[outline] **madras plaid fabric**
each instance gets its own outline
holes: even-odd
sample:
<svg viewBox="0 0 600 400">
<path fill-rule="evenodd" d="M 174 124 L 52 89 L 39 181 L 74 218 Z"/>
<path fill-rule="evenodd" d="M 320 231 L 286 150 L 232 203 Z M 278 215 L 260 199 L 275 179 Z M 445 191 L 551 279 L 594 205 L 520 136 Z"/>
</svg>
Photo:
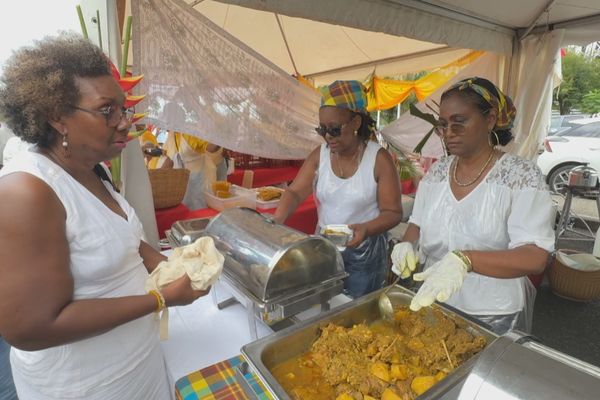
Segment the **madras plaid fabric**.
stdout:
<svg viewBox="0 0 600 400">
<path fill-rule="evenodd" d="M 334 106 L 349 109 L 356 112 L 366 112 L 367 104 L 367 98 L 364 86 L 358 81 L 353 80 L 351 81 L 334 81 L 331 85 L 319 87 L 319 91 L 322 96 L 321 106 Z"/>
<path fill-rule="evenodd" d="M 223 361 L 190 374 L 178 380 L 175 385 L 176 396 L 178 400 L 249 400 L 249 398 L 237 382 L 235 376 L 235 368 L 244 361 L 245 361 L 242 355 Z M 254 373 L 250 372 L 244 376 L 260 400 L 272 400 L 266 389 Z"/>
<path fill-rule="evenodd" d="M 447 91 L 457 88 L 461 91 L 469 87 L 487 101 L 498 113 L 497 121 L 495 127 L 500 130 L 507 130 L 512 128 L 516 114 L 516 108 L 511 99 L 502 92 L 498 87 L 494 85 L 498 95 L 497 97 L 484 87 L 476 83 L 479 78 L 473 77 L 474 78 L 465 79 L 456 83 L 446 90 Z"/>
</svg>

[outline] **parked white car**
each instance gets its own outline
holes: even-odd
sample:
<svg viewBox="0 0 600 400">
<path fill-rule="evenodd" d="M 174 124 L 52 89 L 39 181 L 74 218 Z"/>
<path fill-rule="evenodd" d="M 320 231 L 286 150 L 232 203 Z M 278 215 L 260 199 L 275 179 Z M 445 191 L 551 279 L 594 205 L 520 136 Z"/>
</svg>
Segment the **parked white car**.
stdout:
<svg viewBox="0 0 600 400">
<path fill-rule="evenodd" d="M 556 192 L 563 192 L 568 182 L 568 175 L 570 170 L 575 166 L 585 164 L 595 169 L 600 175 L 600 121 L 596 118 L 575 121 L 581 125 L 548 137 L 544 141 L 544 150 L 538 157 L 537 164 L 545 177 L 551 191 Z"/>
</svg>

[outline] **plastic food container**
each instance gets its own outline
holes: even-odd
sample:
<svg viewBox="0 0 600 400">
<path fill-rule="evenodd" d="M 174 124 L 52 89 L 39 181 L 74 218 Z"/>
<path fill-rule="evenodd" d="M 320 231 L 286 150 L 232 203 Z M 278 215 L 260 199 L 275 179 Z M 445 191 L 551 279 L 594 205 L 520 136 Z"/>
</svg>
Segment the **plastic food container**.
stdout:
<svg viewBox="0 0 600 400">
<path fill-rule="evenodd" d="M 232 196 L 228 198 L 220 198 L 214 195 L 213 193 L 205 191 L 204 194 L 207 206 L 218 211 L 222 211 L 226 209 L 238 207 L 245 207 L 255 209 L 256 207 L 256 194 L 253 190 L 247 189 L 234 185 L 232 185 L 231 190 Z"/>
<path fill-rule="evenodd" d="M 330 225 L 326 225 L 321 228 L 320 235 L 328 239 L 336 246 L 339 251 L 345 250 L 347 244 L 353 237 L 353 231 L 347 225 L 341 224 L 332 224 Z"/>
<path fill-rule="evenodd" d="M 271 186 L 266 186 L 268 187 L 257 188 L 253 190 L 256 192 L 256 208 L 261 209 L 272 209 L 277 207 L 281 199 L 281 197 L 271 200 L 266 201 L 259 198 L 258 194 L 260 189 L 269 189 L 280 192 L 283 196 L 284 189 L 279 188 Z"/>
</svg>

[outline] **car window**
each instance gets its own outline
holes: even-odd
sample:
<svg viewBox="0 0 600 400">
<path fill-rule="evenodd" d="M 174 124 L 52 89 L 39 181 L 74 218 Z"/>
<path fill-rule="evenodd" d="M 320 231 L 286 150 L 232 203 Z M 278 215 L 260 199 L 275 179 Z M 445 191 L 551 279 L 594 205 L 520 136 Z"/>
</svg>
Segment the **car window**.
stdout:
<svg viewBox="0 0 600 400">
<path fill-rule="evenodd" d="M 593 137 L 600 138 L 600 122 L 591 123 L 581 126 L 579 126 L 563 132 L 560 132 L 557 136 L 582 137 Z"/>
</svg>

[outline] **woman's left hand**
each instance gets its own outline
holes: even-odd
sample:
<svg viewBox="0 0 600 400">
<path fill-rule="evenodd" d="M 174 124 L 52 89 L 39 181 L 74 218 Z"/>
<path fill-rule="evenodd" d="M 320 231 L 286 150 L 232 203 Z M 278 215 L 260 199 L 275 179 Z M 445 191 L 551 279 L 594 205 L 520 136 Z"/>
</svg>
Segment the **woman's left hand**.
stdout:
<svg viewBox="0 0 600 400">
<path fill-rule="evenodd" d="M 363 224 L 352 224 L 347 227 L 353 230 L 353 237 L 346 245 L 346 247 L 354 248 L 359 246 L 367 237 L 367 228 L 366 224 L 362 223 Z"/>
</svg>

